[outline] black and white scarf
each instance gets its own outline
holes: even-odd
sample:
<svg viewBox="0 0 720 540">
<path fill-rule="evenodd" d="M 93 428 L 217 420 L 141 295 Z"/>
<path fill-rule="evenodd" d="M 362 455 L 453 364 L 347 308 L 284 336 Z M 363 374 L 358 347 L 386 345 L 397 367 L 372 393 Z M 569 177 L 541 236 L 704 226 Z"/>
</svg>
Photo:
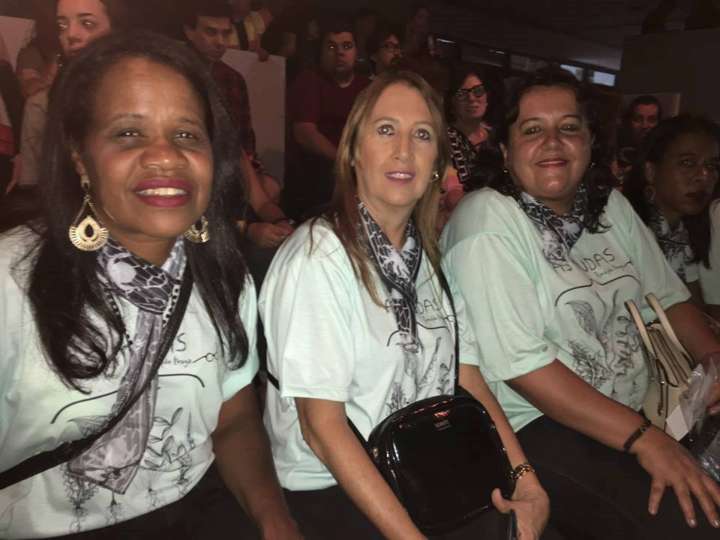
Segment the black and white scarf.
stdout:
<svg viewBox="0 0 720 540">
<path fill-rule="evenodd" d="M 412 220 L 408 222 L 405 233 L 405 240 L 402 250 L 398 251 L 389 240 L 381 228 L 373 218 L 364 204 L 360 201 L 358 209 L 367 238 L 369 255 L 374 264 L 381 279 L 388 291 L 390 304 L 399 329 L 407 338 L 406 349 L 416 351 L 420 349 L 416 317 L 417 295 L 415 284 L 422 258 L 422 247 L 417 230 Z"/>
<path fill-rule="evenodd" d="M 572 248 L 581 236 L 585 228 L 585 214 L 587 210 L 588 202 L 587 190 L 583 182 L 577 190 L 571 211 L 566 215 L 559 215 L 544 204 L 525 192 L 521 192 L 516 198 L 520 206 L 539 231 L 543 240 L 543 253 L 547 261 L 556 269 L 567 266 L 567 258 Z"/>
<path fill-rule="evenodd" d="M 687 282 L 687 267 L 692 264 L 695 258 L 694 253 L 690 244 L 689 233 L 681 219 L 673 228 L 655 205 L 648 203 L 648 226 L 655 235 L 660 248 L 671 267 L 684 282 Z"/>
<path fill-rule="evenodd" d="M 109 302 L 119 317 L 119 309 L 114 297 L 121 297 L 139 308 L 133 337 L 125 335 L 128 344 L 128 356 L 127 369 L 121 380 L 112 412 L 104 421 L 108 421 L 126 402 L 129 397 L 141 386 L 148 376 L 162 340 L 164 327 L 169 319 L 179 294 L 186 259 L 183 240 L 179 238 L 161 268 L 139 258 L 111 239 L 97 256 L 100 269 L 99 277 L 107 295 Z M 68 467 L 71 472 L 118 493 L 124 493 L 138 470 L 152 428 L 157 389 L 157 380 L 153 380 L 147 389 L 118 424 L 94 443 L 92 447 L 69 463 Z"/>
</svg>

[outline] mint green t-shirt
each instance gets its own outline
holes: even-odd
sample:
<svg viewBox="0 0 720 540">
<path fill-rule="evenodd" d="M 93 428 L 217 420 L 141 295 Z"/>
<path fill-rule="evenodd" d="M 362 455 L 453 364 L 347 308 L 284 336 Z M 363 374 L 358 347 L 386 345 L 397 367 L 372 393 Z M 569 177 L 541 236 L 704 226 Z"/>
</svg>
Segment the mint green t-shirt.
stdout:
<svg viewBox="0 0 720 540">
<path fill-rule="evenodd" d="M 186 495 L 203 476 L 214 460 L 212 437 L 222 404 L 251 382 L 259 366 L 255 347 L 256 303 L 254 285 L 248 280 L 239 303 L 240 315 L 248 337 L 250 354 L 242 368 L 230 370 L 220 348 L 220 343 L 201 297 L 194 288 L 176 337 L 158 372 L 158 387 L 151 431 L 138 471 L 124 494 L 119 494 L 69 473 L 66 463 L 0 490 L 0 539 L 53 537 L 105 527 L 142 515 L 174 502 Z M 7 470 L 31 456 L 55 448 L 64 442 L 79 439 L 111 412 L 128 361 L 125 349 L 120 352 L 116 369 L 81 383 L 86 393 L 70 388 L 62 382 L 45 358 L 26 291 L 30 258 L 17 265 L 28 249 L 38 240 L 28 229 L 19 228 L 0 236 L 0 471 Z M 138 308 L 118 296 L 117 302 L 129 334 L 133 335 Z"/>
<path fill-rule="evenodd" d="M 467 309 L 468 324 L 473 328 L 480 350 L 480 368 L 516 431 L 543 414 L 503 382 L 542 368 L 557 359 L 600 392 L 636 410 L 641 407 L 647 388 L 647 372 L 637 332 L 624 306 L 625 301 L 632 300 L 644 307 L 644 296 L 652 291 L 665 308 L 689 298 L 687 289 L 668 265 L 652 234 L 638 217 L 626 199 L 617 190 L 611 193 L 602 220 L 610 228 L 598 233 L 584 232 L 572 249 L 565 265 L 553 269 L 543 255 L 541 234 L 513 198 L 487 188 L 465 197 L 453 214 L 442 235 L 443 267 L 457 284 Z M 643 318 L 652 320 L 650 308 L 643 308 Z"/>
<path fill-rule="evenodd" d="M 308 223 L 300 226 L 278 251 L 265 278 L 259 300 L 259 310 L 266 334 L 268 371 L 279 379 L 280 389 L 268 386 L 264 419 L 269 433 L 275 465 L 281 485 L 289 490 L 314 490 L 336 485 L 333 475 L 309 447 L 302 434 L 295 398 L 313 398 L 345 403 L 346 413 L 365 438 L 388 415 L 420 399 L 453 392 L 455 373 L 452 309 L 427 256 L 423 257 L 415 283 L 417 295 L 416 316 L 420 348 L 409 348 L 390 306 L 388 292 L 374 272 L 374 283 L 382 305 L 375 303 L 355 272 L 346 250 L 325 221 L 319 220 L 311 230 Z M 474 366 L 478 363 L 475 340 L 464 324 L 463 302 L 455 302 L 460 332 L 460 361 Z"/>
</svg>

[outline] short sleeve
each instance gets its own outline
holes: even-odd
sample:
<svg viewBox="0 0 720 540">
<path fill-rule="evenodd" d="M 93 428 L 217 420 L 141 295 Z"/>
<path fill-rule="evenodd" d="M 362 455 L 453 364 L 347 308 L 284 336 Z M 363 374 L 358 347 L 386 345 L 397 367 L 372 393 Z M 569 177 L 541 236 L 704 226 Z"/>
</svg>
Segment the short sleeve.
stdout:
<svg viewBox="0 0 720 540">
<path fill-rule="evenodd" d="M 297 76 L 289 91 L 288 112 L 291 123 L 318 123 L 320 116 L 320 97 L 318 76 L 310 71 L 305 71 Z"/>
<path fill-rule="evenodd" d="M 261 294 L 260 309 L 268 344 L 268 370 L 279 380 L 281 397 L 307 397 L 345 402 L 349 397 L 349 389 L 353 379 L 354 359 L 352 332 L 352 303 L 357 294 L 357 282 L 344 249 L 333 233 L 319 225 L 314 225 L 311 239 L 308 225 L 297 231 L 281 248 L 268 271 Z"/>
<path fill-rule="evenodd" d="M 704 300 L 707 304 L 716 305 L 720 305 L 720 201 L 717 201 L 712 204 L 710 212 L 711 222 L 711 241 L 709 255 L 709 267 L 706 267 L 703 263 L 699 263 L 700 282 Z"/>
<path fill-rule="evenodd" d="M 461 294 L 453 276 L 449 275 L 446 270 L 444 270 L 453 298 L 453 302 L 458 323 L 459 339 L 459 363 L 479 366 L 480 362 L 480 351 L 473 327 L 469 322 L 465 300 Z"/>
<path fill-rule="evenodd" d="M 682 281 L 672 269 L 657 243 L 655 236 L 642 221 L 625 197 L 616 191 L 612 191 L 608 203 L 610 226 L 623 228 L 621 238 L 626 244 L 626 252 L 631 259 L 634 266 L 642 277 L 642 293 L 643 297 L 651 293 L 657 297 L 665 310 L 675 304 L 686 301 L 690 298 L 690 293 Z M 648 306 L 644 306 L 642 314 L 646 321 L 656 318 Z"/>
<path fill-rule="evenodd" d="M 545 320 L 537 293 L 537 288 L 527 268 L 527 263 L 516 249 L 509 237 L 493 233 L 482 233 L 465 239 L 456 244 L 446 253 L 443 262 L 446 271 L 454 277 L 466 307 L 468 324 L 472 329 L 480 349 L 479 366 L 488 382 L 497 382 L 515 378 L 546 366 L 556 358 L 557 349 L 544 338 Z"/>
<path fill-rule="evenodd" d="M 249 275 L 239 299 L 239 312 L 248 340 L 248 356 L 242 367 L 226 371 L 222 386 L 222 392 L 223 400 L 228 400 L 243 388 L 252 382 L 259 369 L 259 362 L 257 350 L 257 307 L 255 286 Z"/>
</svg>

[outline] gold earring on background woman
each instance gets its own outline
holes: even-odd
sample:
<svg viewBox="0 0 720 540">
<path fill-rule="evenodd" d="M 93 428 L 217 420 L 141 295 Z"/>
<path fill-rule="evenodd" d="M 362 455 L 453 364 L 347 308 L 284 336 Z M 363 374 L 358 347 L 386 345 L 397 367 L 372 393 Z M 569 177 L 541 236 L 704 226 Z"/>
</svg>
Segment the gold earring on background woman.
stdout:
<svg viewBox="0 0 720 540">
<path fill-rule="evenodd" d="M 208 223 L 208 221 L 205 216 L 201 216 L 200 220 L 192 225 L 184 234 L 184 237 L 191 242 L 199 244 L 208 242 L 210 238 Z"/>
<path fill-rule="evenodd" d="M 69 238 L 72 244 L 78 249 L 82 251 L 95 251 L 100 249 L 107 243 L 108 235 L 108 229 L 100 223 L 96 217 L 97 213 L 91 199 L 90 192 L 90 182 L 88 176 L 83 174 L 81 178 L 81 185 L 85 193 L 82 206 L 78 214 L 69 228 Z M 87 209 L 87 216 L 76 225 Z"/>
</svg>

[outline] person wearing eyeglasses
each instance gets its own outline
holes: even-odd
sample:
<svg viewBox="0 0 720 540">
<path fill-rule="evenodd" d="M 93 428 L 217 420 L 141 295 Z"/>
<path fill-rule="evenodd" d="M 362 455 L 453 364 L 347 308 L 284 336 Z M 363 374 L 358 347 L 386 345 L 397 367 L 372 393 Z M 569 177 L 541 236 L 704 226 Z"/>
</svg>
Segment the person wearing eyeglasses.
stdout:
<svg viewBox="0 0 720 540">
<path fill-rule="evenodd" d="M 289 140 L 286 171 L 286 183 L 282 196 L 282 204 L 287 215 L 296 221 L 300 221 L 315 214 L 330 202 L 334 185 L 332 170 L 340 137 L 348 115 L 357 95 L 369 83 L 369 79 L 355 73 L 357 52 L 352 25 L 344 19 L 337 19 L 328 22 L 321 34 L 321 46 L 318 69 L 305 71 L 299 74 L 288 90 Z"/>
<path fill-rule="evenodd" d="M 452 73 L 449 87 L 445 100 L 446 112 L 449 122 L 447 133 L 451 150 L 452 166 L 449 170 L 444 188 L 445 192 L 441 200 L 441 216 L 448 217 L 465 193 L 484 186 L 493 176 L 502 170 L 502 156 L 491 125 L 488 121 L 489 97 L 485 84 L 486 78 L 480 66 L 461 66 Z"/>
<path fill-rule="evenodd" d="M 720 312 L 720 280 L 714 275 L 718 273 L 717 263 L 714 269 L 709 260 L 711 245 L 711 203 L 718 181 L 720 161 L 720 127 L 704 116 L 682 115 L 664 120 L 647 134 L 636 161 L 627 178 L 624 192 L 638 213 L 654 234 L 663 253 L 673 269 L 688 287 L 696 304 L 707 307 L 716 317 Z"/>
<path fill-rule="evenodd" d="M 387 24 L 382 24 L 369 39 L 367 45 L 369 58 L 371 59 L 373 66 L 373 75 L 369 78 L 373 79 L 382 73 L 391 69 L 396 69 L 402 56 L 402 34 L 399 29 L 395 28 Z"/>
</svg>

